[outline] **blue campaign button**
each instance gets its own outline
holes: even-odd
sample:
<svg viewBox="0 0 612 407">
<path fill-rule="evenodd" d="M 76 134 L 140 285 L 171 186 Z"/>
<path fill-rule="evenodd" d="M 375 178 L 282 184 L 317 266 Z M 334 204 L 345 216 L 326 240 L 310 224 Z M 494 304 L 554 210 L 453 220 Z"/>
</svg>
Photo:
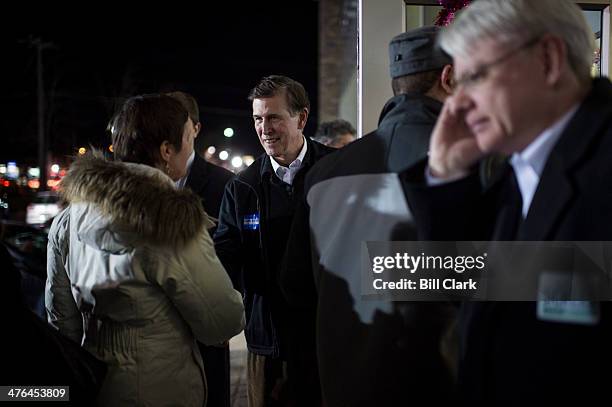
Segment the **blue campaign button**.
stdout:
<svg viewBox="0 0 612 407">
<path fill-rule="evenodd" d="M 258 230 L 259 228 L 259 213 L 255 213 L 253 214 L 245 215 L 243 219 L 243 229 L 246 230 Z"/>
</svg>

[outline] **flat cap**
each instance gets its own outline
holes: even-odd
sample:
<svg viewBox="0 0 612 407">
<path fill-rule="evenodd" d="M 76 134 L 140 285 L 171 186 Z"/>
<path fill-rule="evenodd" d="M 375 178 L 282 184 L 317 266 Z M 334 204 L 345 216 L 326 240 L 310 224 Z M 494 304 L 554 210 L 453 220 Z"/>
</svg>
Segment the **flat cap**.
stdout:
<svg viewBox="0 0 612 407">
<path fill-rule="evenodd" d="M 389 45 L 390 69 L 391 78 L 393 78 L 442 68 L 444 66 L 452 63 L 452 59 L 437 46 L 436 39 L 440 28 L 433 26 L 427 26 L 403 33 L 396 36 L 392 39 Z"/>
</svg>

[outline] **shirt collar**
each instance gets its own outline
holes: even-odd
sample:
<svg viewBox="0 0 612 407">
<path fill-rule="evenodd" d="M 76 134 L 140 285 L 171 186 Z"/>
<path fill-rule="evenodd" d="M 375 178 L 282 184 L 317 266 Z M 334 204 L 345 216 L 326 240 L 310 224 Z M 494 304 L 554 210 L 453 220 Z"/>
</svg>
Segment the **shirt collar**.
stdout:
<svg viewBox="0 0 612 407">
<path fill-rule="evenodd" d="M 297 170 L 301 167 L 305 157 L 307 150 L 307 144 L 308 144 L 306 140 L 303 135 L 303 146 L 298 156 L 288 167 L 290 170 Z M 283 166 L 276 161 L 271 155 L 270 160 L 275 174 L 282 179 L 282 175 L 279 175 L 279 169 Z M 281 170 L 281 172 L 285 173 L 285 170 Z"/>
<path fill-rule="evenodd" d="M 190 173 L 192 165 L 194 161 L 195 155 L 195 150 L 193 150 L 187 161 L 187 165 L 186 166 L 187 168 L 185 176 L 181 178 L 175 183 L 177 188 L 183 188 L 185 185 Z"/>
<path fill-rule="evenodd" d="M 569 122 L 579 108 L 579 103 L 573 107 L 551 126 L 544 131 L 522 151 L 516 153 L 511 157 L 510 162 L 513 168 L 520 191 L 523 203 L 522 214 L 526 218 L 532 201 L 540 181 L 541 176 L 549 156 L 552 150 L 558 141 Z"/>
<path fill-rule="evenodd" d="M 545 130 L 520 153 L 515 153 L 511 159 L 513 167 L 519 160 L 528 165 L 535 171 L 538 176 L 541 176 L 546 162 L 554 146 L 564 131 L 570 120 L 578 109 L 578 104 L 574 106 L 564 115 L 550 127 Z"/>
</svg>

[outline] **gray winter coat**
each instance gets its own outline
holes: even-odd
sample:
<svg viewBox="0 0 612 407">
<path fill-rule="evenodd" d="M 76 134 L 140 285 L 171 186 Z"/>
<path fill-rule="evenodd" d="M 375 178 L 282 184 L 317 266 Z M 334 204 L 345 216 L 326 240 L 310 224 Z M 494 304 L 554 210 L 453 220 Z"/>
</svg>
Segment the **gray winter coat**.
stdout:
<svg viewBox="0 0 612 407">
<path fill-rule="evenodd" d="M 109 368 L 99 399 L 100 405 L 161 406 L 202 406 L 206 397 L 206 382 L 200 354 L 195 339 L 208 345 L 223 342 L 241 331 L 245 321 L 242 300 L 216 256 L 212 242 L 206 229 L 211 223 L 201 206 L 200 199 L 189 190 L 176 190 L 172 181 L 160 171 L 146 165 L 111 162 L 99 157 L 90 156 L 76 161 L 62 183 L 64 196 L 70 205 L 55 218 L 49 234 L 46 297 L 48 320 L 56 328 L 106 362 Z"/>
</svg>

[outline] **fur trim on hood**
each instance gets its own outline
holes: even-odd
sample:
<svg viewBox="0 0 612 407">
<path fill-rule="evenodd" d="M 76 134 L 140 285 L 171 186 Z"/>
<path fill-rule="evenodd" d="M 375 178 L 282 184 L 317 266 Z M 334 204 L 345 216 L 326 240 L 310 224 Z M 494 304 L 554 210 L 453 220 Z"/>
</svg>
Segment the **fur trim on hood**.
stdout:
<svg viewBox="0 0 612 407">
<path fill-rule="evenodd" d="M 69 203 L 93 203 L 115 223 L 130 231 L 134 232 L 150 243 L 164 245 L 180 246 L 196 238 L 203 229 L 214 225 L 203 210 L 200 198 L 188 189 L 176 189 L 172 180 L 161 171 L 146 165 L 111 161 L 105 158 L 101 152 L 93 152 L 77 159 L 61 182 L 60 194 Z"/>
</svg>

